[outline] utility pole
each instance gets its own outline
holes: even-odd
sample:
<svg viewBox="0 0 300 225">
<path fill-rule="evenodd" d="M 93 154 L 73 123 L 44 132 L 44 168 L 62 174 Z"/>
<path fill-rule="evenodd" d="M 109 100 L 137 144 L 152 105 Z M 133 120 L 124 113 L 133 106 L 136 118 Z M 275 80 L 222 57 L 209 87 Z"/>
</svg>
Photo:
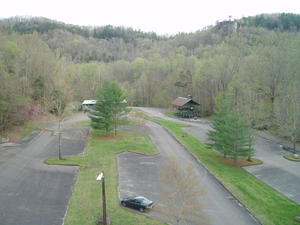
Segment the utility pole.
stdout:
<svg viewBox="0 0 300 225">
<path fill-rule="evenodd" d="M 101 172 L 96 179 L 96 181 L 101 181 L 102 179 L 102 197 L 103 213 L 102 224 L 105 225 L 107 225 L 107 221 L 106 208 L 106 200 L 105 185 L 105 178 L 103 173 Z"/>
<path fill-rule="evenodd" d="M 105 179 L 103 175 L 102 188 L 102 192 L 103 208 L 103 225 L 107 225 L 106 209 L 106 201 L 105 186 Z"/>
</svg>

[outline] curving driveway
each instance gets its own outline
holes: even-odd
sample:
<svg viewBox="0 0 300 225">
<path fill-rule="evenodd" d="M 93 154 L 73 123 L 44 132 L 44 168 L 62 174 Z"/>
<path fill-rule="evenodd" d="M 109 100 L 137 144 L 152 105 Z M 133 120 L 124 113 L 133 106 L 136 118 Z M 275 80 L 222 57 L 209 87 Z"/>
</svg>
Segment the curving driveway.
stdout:
<svg viewBox="0 0 300 225">
<path fill-rule="evenodd" d="M 148 133 L 159 150 L 160 154 L 153 156 L 146 156 L 139 154 L 131 153 L 127 152 L 119 154 L 117 157 L 119 176 L 119 190 L 121 198 L 136 195 L 142 195 L 156 202 L 159 207 L 149 212 L 149 215 L 167 222 L 173 223 L 171 218 L 161 210 L 161 207 L 168 207 L 170 211 L 175 206 L 169 205 L 163 200 L 161 190 L 169 186 L 159 179 L 160 168 L 163 168 L 166 163 L 174 157 L 184 167 L 191 165 L 195 166 L 194 170 L 199 188 L 204 188 L 207 193 L 196 200 L 206 203 L 204 208 L 199 209 L 209 218 L 210 224 L 221 225 L 228 225 L 237 224 L 242 225 L 259 224 L 247 211 L 234 200 L 233 196 L 218 183 L 215 178 L 207 173 L 206 169 L 201 166 L 163 127 L 151 121 L 147 121 Z M 202 224 L 200 219 L 192 218 L 188 225 L 197 225 Z"/>
<path fill-rule="evenodd" d="M 255 157 L 263 161 L 263 165 L 249 166 L 244 168 L 246 170 L 274 188 L 275 189 L 300 205 L 300 163 L 287 160 L 282 157 L 288 152 L 282 150 L 281 145 L 290 145 L 286 141 L 272 137 L 263 133 L 258 133 L 256 139 L 256 143 L 254 147 L 256 151 L 255 153 Z M 208 142 L 206 133 L 210 128 L 210 122 L 204 119 L 192 120 L 194 119 L 185 120 L 181 120 L 169 117 L 163 114 L 164 110 L 156 108 L 152 108 L 140 107 L 139 109 L 150 116 L 172 121 L 177 122 L 182 122 L 191 126 L 184 128 L 187 132 L 204 142 Z"/>
</svg>

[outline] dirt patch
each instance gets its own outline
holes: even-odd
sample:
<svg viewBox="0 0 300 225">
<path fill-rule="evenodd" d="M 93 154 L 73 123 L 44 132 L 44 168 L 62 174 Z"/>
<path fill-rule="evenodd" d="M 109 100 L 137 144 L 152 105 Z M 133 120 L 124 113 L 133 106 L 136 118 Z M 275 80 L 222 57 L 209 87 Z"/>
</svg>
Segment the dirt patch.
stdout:
<svg viewBox="0 0 300 225">
<path fill-rule="evenodd" d="M 30 120 L 26 121 L 25 123 L 16 125 L 12 125 L 4 132 L 3 136 L 8 138 L 8 141 L 11 142 L 15 142 L 19 141 L 24 138 L 24 131 L 26 126 L 34 128 L 34 130 L 42 130 L 41 128 L 43 124 L 48 123 L 55 120 L 55 118 L 53 115 L 46 113 L 45 114 L 36 116 Z M 1 133 L 0 135 L 1 137 Z"/>
<path fill-rule="evenodd" d="M 7 131 L 8 133 L 9 142 L 15 142 L 21 139 L 22 137 L 23 130 L 21 125 L 17 126 L 15 126 L 9 127 L 11 128 Z"/>
<path fill-rule="evenodd" d="M 238 158 L 237 160 L 236 167 L 243 167 L 247 166 L 258 165 L 263 163 L 262 161 L 254 158 L 251 159 L 251 161 L 248 161 L 247 158 Z M 230 165 L 234 165 L 234 160 L 229 158 L 219 157 L 219 160 L 224 162 Z"/>
<path fill-rule="evenodd" d="M 105 141 L 114 142 L 118 140 L 118 139 L 129 135 L 122 133 L 117 133 L 117 134 L 115 137 L 114 134 L 109 134 L 101 136 L 95 137 L 96 140 Z"/>
<path fill-rule="evenodd" d="M 33 120 L 36 122 L 43 123 L 57 121 L 57 119 L 53 114 L 47 113 L 45 113 L 41 115 L 35 116 Z"/>
</svg>

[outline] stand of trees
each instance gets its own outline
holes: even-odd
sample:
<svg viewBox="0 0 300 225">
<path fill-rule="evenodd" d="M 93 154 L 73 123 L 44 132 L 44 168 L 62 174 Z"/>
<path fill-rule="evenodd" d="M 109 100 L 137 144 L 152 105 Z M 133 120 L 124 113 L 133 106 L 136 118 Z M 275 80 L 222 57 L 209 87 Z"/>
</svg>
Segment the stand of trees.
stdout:
<svg viewBox="0 0 300 225">
<path fill-rule="evenodd" d="M 294 107 L 299 99 L 297 89 L 300 78 L 300 66 L 299 62 L 300 36 L 297 26 L 300 15 L 288 14 L 276 14 L 245 18 L 238 21 L 226 21 L 194 33 L 187 34 L 181 33 L 171 37 L 159 37 L 130 29 L 110 27 L 97 28 L 94 33 L 90 31 L 88 38 L 75 26 L 49 21 L 39 23 L 29 19 L 11 22 L 2 20 L 0 26 L 2 30 L 0 34 L 0 125 L 2 129 L 22 119 L 19 113 L 26 103 L 30 102 L 41 105 L 45 110 L 51 110 L 51 93 L 63 86 L 68 87 L 70 100 L 80 100 L 94 98 L 97 90 L 103 86 L 104 80 L 117 82 L 125 92 L 129 105 L 169 107 L 172 99 L 192 93 L 194 99 L 201 103 L 202 115 L 212 115 L 220 101 L 230 101 L 235 109 L 244 116 L 250 126 L 257 129 L 268 129 L 295 142 L 300 136 L 298 127 L 299 109 Z M 277 24 L 274 28 L 267 26 L 272 21 Z M 289 22 L 289 26 L 283 25 Z M 292 23 L 296 28 L 292 29 Z M 26 28 L 26 32 L 21 31 Z"/>
<path fill-rule="evenodd" d="M 21 123 L 32 115 L 46 111 L 55 112 L 55 102 L 53 97 L 58 91 L 63 93 L 63 99 L 67 102 L 67 96 L 72 96 L 72 89 L 67 78 L 69 74 L 71 62 L 67 61 L 64 57 L 59 57 L 35 34 L 18 35 L 18 34 L 9 35 L 2 32 L 0 35 L 0 119 L 0 131 L 4 130 L 11 125 Z M 33 107 L 28 107 L 30 105 Z"/>
<path fill-rule="evenodd" d="M 263 14 L 251 17 L 246 17 L 241 20 L 242 23 L 247 25 L 254 26 L 258 27 L 258 26 L 266 28 L 271 30 L 290 31 L 299 31 L 300 29 L 300 16 L 296 14 L 288 13 L 284 13 L 278 14 L 280 13 L 276 14 L 270 14 L 272 15 L 267 14 Z"/>
</svg>

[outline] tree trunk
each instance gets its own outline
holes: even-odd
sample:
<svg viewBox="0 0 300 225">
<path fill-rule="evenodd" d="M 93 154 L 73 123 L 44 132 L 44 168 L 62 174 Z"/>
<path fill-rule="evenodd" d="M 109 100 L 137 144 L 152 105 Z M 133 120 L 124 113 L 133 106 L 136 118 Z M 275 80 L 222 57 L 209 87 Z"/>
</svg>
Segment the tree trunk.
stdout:
<svg viewBox="0 0 300 225">
<path fill-rule="evenodd" d="M 233 155 L 234 159 L 234 163 L 233 161 L 235 167 L 237 164 L 237 158 L 238 156 L 236 146 L 233 147 L 234 151 L 233 149 L 234 153 Z"/>
<path fill-rule="evenodd" d="M 271 126 L 275 125 L 274 124 L 275 116 L 274 111 L 274 107 L 275 97 L 273 96 L 270 98 L 271 102 L 271 116 L 270 114 L 271 118 Z"/>
<path fill-rule="evenodd" d="M 117 133 L 117 129 L 116 120 L 115 123 L 115 127 L 114 131 L 115 130 L 114 134 L 116 137 Z"/>
<path fill-rule="evenodd" d="M 234 88 L 234 106 L 237 107 L 238 103 L 237 104 L 238 98 L 238 89 L 236 88 Z"/>
<path fill-rule="evenodd" d="M 297 142 L 293 141 L 293 154 L 296 154 L 296 143 Z"/>
<path fill-rule="evenodd" d="M 117 135 L 117 120 L 116 115 L 114 119 L 114 124 L 115 136 Z"/>
<path fill-rule="evenodd" d="M 247 161 L 251 162 L 252 161 L 251 158 L 251 149 L 250 151 L 251 147 L 251 136 L 249 136 L 249 153 Z"/>
<path fill-rule="evenodd" d="M 61 152 L 62 148 L 61 133 L 61 121 L 59 118 L 58 129 L 58 152 L 59 160 L 63 160 L 64 158 L 62 156 Z"/>
<path fill-rule="evenodd" d="M 252 156 L 248 155 L 247 161 L 251 162 L 252 160 L 251 161 L 251 157 Z"/>
<path fill-rule="evenodd" d="M 234 166 L 237 166 L 237 156 L 234 156 Z"/>
</svg>

